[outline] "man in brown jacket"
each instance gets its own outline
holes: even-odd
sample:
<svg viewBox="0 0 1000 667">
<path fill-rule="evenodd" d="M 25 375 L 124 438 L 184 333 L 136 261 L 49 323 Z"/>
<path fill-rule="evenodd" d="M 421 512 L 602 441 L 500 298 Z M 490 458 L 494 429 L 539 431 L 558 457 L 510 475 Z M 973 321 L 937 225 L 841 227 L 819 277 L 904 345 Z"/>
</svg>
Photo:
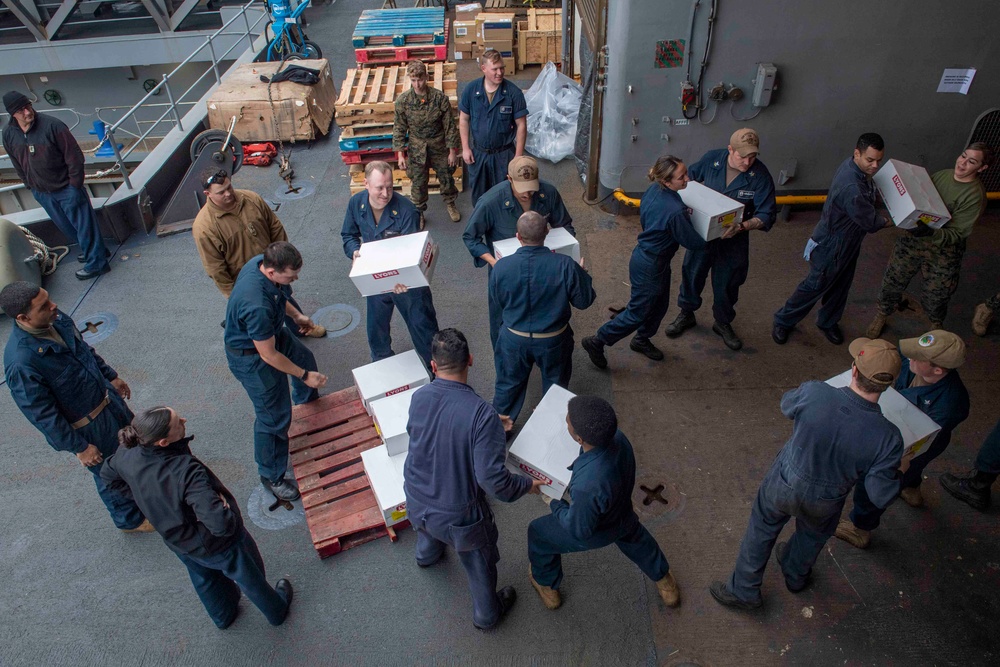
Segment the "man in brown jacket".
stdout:
<svg viewBox="0 0 1000 667">
<path fill-rule="evenodd" d="M 204 188 L 206 202 L 193 223 L 192 234 L 206 273 L 215 283 L 219 290 L 228 298 L 239 272 L 252 257 L 262 254 L 270 243 L 289 240 L 281 222 L 262 197 L 252 191 L 234 189 L 228 173 L 223 170 L 211 170 L 205 173 Z M 306 329 L 287 321 L 290 330 L 301 336 L 322 337 L 326 335 L 326 328 L 318 324 Z M 293 300 L 293 304 L 301 312 L 301 308 Z"/>
</svg>

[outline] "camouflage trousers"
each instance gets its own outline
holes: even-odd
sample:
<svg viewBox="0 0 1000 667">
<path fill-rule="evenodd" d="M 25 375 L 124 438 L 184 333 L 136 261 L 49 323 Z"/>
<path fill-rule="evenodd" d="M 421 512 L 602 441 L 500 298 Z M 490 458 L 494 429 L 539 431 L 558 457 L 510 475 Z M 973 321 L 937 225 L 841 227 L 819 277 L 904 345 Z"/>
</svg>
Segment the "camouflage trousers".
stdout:
<svg viewBox="0 0 1000 667">
<path fill-rule="evenodd" d="M 419 212 L 424 212 L 427 206 L 429 173 L 429 169 L 433 168 L 439 183 L 442 197 L 446 204 L 454 202 L 458 194 L 454 179 L 455 168 L 448 165 L 448 151 L 442 140 L 439 145 L 431 144 L 416 145 L 411 140 L 411 145 L 407 152 L 407 166 L 406 173 L 411 182 L 411 191 L 409 198 Z"/>
<path fill-rule="evenodd" d="M 997 294 L 990 298 L 986 300 L 986 306 L 990 309 L 994 311 L 1000 311 L 1000 291 Z"/>
<path fill-rule="evenodd" d="M 900 303 L 904 292 L 915 275 L 920 271 L 923 281 L 923 288 L 920 298 L 920 303 L 930 321 L 941 322 L 945 319 L 950 298 L 957 288 L 965 244 L 940 246 L 932 243 L 929 237 L 919 238 L 906 234 L 896 239 L 881 285 L 877 301 L 878 311 L 884 315 L 890 315 Z"/>
</svg>

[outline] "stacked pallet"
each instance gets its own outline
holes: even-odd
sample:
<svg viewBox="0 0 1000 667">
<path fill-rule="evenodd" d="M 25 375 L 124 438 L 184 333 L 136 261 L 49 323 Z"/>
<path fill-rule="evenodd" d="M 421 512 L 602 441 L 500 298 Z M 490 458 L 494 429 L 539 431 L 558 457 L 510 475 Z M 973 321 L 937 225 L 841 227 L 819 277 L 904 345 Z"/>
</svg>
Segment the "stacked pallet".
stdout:
<svg viewBox="0 0 1000 667">
<path fill-rule="evenodd" d="M 535 0 L 529 4 L 523 0 L 481 0 L 484 11 L 488 12 L 511 13 L 519 17 L 524 17 L 528 12 L 530 8 L 543 8 L 552 9 L 561 7 L 561 0 Z"/>
<path fill-rule="evenodd" d="M 351 193 L 363 190 L 364 164 L 381 159 L 395 166 L 396 156 L 392 148 L 392 141 L 395 101 L 399 95 L 411 87 L 404 64 L 379 67 L 361 67 L 348 70 L 336 103 L 335 122 L 341 127 L 340 146 L 343 161 L 351 167 Z M 444 92 L 449 98 L 453 111 L 457 114 L 458 105 L 456 67 L 454 62 L 428 63 L 428 85 Z M 403 170 L 394 170 L 394 188 L 405 195 L 409 195 L 411 184 Z M 431 169 L 430 192 L 437 193 L 438 182 Z M 461 191 L 462 169 L 458 168 L 455 173 L 456 184 Z"/>
<path fill-rule="evenodd" d="M 353 34 L 352 43 L 359 66 L 375 66 L 405 62 L 418 58 L 426 62 L 443 61 L 448 59 L 449 25 L 442 7 L 405 8 L 370 10 L 363 11 Z"/>
</svg>

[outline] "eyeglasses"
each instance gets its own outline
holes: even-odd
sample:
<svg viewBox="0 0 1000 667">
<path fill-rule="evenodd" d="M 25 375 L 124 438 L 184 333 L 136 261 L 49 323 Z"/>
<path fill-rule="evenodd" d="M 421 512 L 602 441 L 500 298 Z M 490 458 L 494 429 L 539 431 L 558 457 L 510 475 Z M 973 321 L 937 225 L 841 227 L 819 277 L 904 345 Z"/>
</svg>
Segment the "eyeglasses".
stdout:
<svg viewBox="0 0 1000 667">
<path fill-rule="evenodd" d="M 207 179 L 204 186 L 206 190 L 210 188 L 211 185 L 216 184 L 223 184 L 230 176 L 228 172 L 224 170 L 219 170 Z"/>
</svg>

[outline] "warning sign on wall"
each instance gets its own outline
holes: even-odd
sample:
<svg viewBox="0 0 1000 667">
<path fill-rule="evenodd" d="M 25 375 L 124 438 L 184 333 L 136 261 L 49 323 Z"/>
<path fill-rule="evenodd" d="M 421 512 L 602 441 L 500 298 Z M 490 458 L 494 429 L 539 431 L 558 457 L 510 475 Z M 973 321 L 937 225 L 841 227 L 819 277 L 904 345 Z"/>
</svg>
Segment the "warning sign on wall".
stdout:
<svg viewBox="0 0 1000 667">
<path fill-rule="evenodd" d="M 675 68 L 683 66 L 684 54 L 685 40 L 679 39 L 673 40 L 657 41 L 656 45 L 655 64 L 655 68 Z"/>
</svg>

